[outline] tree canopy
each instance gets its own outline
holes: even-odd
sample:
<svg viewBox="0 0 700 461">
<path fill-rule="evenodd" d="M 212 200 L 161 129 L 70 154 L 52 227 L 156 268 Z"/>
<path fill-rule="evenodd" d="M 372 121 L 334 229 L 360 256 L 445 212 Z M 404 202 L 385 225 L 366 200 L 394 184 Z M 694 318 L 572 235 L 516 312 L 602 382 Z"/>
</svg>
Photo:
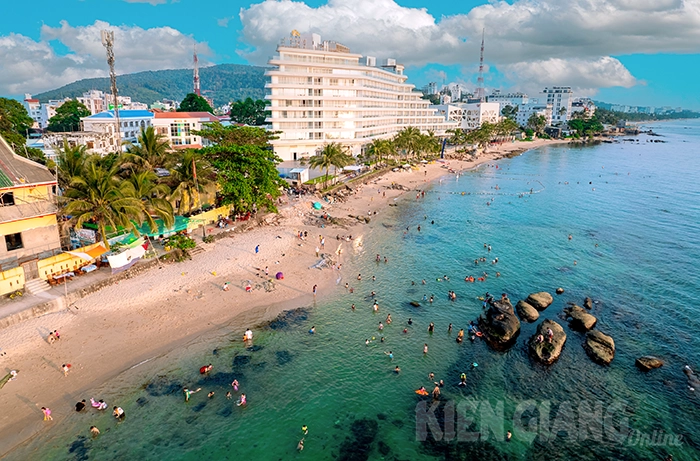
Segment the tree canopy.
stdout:
<svg viewBox="0 0 700 461">
<path fill-rule="evenodd" d="M 310 158 L 309 165 L 314 168 L 319 168 L 325 170 L 325 175 L 324 186 L 327 187 L 327 183 L 329 178 L 328 174 L 331 166 L 335 168 L 337 175 L 337 169 L 350 165 L 353 161 L 353 157 L 347 153 L 347 148 L 339 143 L 333 142 L 324 145 L 319 155 Z"/>
<path fill-rule="evenodd" d="M 216 170 L 220 196 L 223 204 L 232 204 L 237 212 L 246 212 L 264 208 L 276 212 L 276 200 L 281 194 L 281 187 L 285 184 L 280 178 L 275 165 L 282 160 L 276 156 L 267 142 L 272 135 L 262 128 L 234 126 L 228 127 L 214 126 L 202 131 L 202 136 L 215 141 L 217 145 L 204 148 L 200 151 Z"/>
<path fill-rule="evenodd" d="M 266 104 L 264 100 L 254 100 L 250 97 L 242 101 L 237 101 L 232 104 L 230 114 L 231 122 L 255 126 L 265 125 L 265 120 L 269 113 L 266 109 Z"/>
<path fill-rule="evenodd" d="M 81 118 L 91 115 L 91 114 L 88 108 L 77 100 L 72 100 L 64 102 L 60 107 L 56 108 L 56 114 L 49 120 L 47 130 L 53 132 L 66 132 L 79 131 L 81 124 Z"/>
<path fill-rule="evenodd" d="M 509 105 L 505 105 L 502 109 L 500 114 L 507 118 L 513 120 L 515 120 L 517 114 L 519 109 L 517 105 L 515 106 Z"/>
<path fill-rule="evenodd" d="M 182 101 L 178 110 L 180 112 L 206 112 L 213 113 L 213 108 L 209 104 L 206 99 L 194 93 L 188 93 Z"/>
</svg>

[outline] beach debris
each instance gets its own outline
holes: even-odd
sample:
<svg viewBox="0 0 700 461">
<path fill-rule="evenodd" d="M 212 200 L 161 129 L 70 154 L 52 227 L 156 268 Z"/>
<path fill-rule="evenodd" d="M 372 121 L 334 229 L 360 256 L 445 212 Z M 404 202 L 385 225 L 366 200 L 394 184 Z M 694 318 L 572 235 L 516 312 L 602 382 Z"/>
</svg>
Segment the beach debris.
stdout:
<svg viewBox="0 0 700 461">
<path fill-rule="evenodd" d="M 518 314 L 521 319 L 529 323 L 537 321 L 539 317 L 539 311 L 526 301 L 520 300 L 516 305 L 516 309 Z"/>
<path fill-rule="evenodd" d="M 569 326 L 573 329 L 579 331 L 588 331 L 594 328 L 597 322 L 597 318 L 588 313 L 581 307 L 575 304 L 563 310 L 567 318 L 570 318 Z"/>
<path fill-rule="evenodd" d="M 552 304 L 553 298 L 551 294 L 547 292 L 537 292 L 529 295 L 526 301 L 535 308 L 539 311 L 543 311 Z"/>
<path fill-rule="evenodd" d="M 602 364 L 608 364 L 613 360 L 615 352 L 615 346 L 613 338 L 597 330 L 587 332 L 583 347 L 591 359 L 596 362 Z"/>
<path fill-rule="evenodd" d="M 567 336 L 563 329 L 557 322 L 547 319 L 542 322 L 538 327 L 536 333 L 529 339 L 529 349 L 533 357 L 545 365 L 549 365 L 555 362 L 560 356 L 567 338 Z"/>
<path fill-rule="evenodd" d="M 653 369 L 660 368 L 664 363 L 662 360 L 654 356 L 643 356 L 636 359 L 635 364 L 637 367 L 643 371 L 649 371 Z"/>
<path fill-rule="evenodd" d="M 515 314 L 513 307 L 508 299 L 502 299 L 489 304 L 487 309 L 483 312 L 479 318 L 479 325 L 484 337 L 489 345 L 497 350 L 503 350 L 511 346 L 515 341 L 520 332 L 520 322 Z"/>
</svg>

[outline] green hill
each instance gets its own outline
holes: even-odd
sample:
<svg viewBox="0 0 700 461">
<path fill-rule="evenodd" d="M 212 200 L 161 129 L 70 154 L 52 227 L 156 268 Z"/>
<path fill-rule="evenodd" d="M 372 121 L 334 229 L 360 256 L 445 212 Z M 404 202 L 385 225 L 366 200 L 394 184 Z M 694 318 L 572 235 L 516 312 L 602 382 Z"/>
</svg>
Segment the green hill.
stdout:
<svg viewBox="0 0 700 461">
<path fill-rule="evenodd" d="M 222 64 L 200 69 L 200 77 L 202 94 L 213 99 L 216 107 L 229 102 L 250 97 L 254 99 L 263 99 L 266 80 L 264 74 L 266 67 L 232 64 Z M 133 101 L 149 104 L 164 98 L 180 101 L 193 90 L 193 69 L 177 69 L 172 70 L 148 71 L 117 76 L 117 82 L 120 95 L 131 97 Z M 92 89 L 109 92 L 109 78 L 92 78 L 77 81 L 56 89 L 33 96 L 43 102 L 53 99 L 75 98 Z"/>
</svg>

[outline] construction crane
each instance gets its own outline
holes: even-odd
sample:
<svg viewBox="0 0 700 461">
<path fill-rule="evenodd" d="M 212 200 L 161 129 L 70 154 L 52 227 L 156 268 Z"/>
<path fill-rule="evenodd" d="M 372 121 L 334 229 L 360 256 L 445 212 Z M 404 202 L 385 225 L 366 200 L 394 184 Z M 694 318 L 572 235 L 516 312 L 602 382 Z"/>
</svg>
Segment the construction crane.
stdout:
<svg viewBox="0 0 700 461">
<path fill-rule="evenodd" d="M 484 64 L 484 33 L 485 29 L 482 29 L 482 37 L 480 53 L 480 60 L 478 80 L 478 86 L 476 92 L 476 98 L 483 102 L 484 102 L 485 97 L 484 80 L 483 76 Z"/>
<path fill-rule="evenodd" d="M 201 96 L 200 83 L 199 71 L 198 58 L 196 50 L 196 42 L 194 48 L 194 74 L 193 76 L 194 92 L 196 95 Z"/>
<path fill-rule="evenodd" d="M 119 116 L 118 99 L 118 95 L 114 65 L 115 60 L 113 47 L 114 45 L 114 31 L 102 30 L 101 33 L 102 45 L 106 48 L 107 54 L 107 60 L 110 70 L 111 92 L 112 92 L 116 131 L 116 144 L 117 152 L 121 152 L 121 128 Z"/>
</svg>

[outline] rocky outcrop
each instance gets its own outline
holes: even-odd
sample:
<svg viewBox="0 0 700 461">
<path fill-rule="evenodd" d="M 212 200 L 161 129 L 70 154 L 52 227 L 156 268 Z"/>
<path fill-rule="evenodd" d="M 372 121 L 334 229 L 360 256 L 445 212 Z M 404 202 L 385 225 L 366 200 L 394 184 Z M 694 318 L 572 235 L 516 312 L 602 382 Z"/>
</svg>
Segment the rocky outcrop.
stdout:
<svg viewBox="0 0 700 461">
<path fill-rule="evenodd" d="M 551 294 L 546 292 L 540 292 L 536 293 L 533 293 L 529 295 L 526 302 L 536 308 L 539 312 L 545 310 L 548 306 L 552 304 L 553 298 Z"/>
<path fill-rule="evenodd" d="M 635 364 L 638 368 L 644 371 L 648 371 L 663 366 L 664 362 L 660 359 L 656 357 L 652 356 L 644 356 L 636 359 Z"/>
<path fill-rule="evenodd" d="M 531 354 L 535 359 L 544 364 L 549 365 L 556 361 L 559 357 L 566 341 L 566 335 L 562 327 L 557 323 L 551 320 L 544 320 L 538 327 L 536 333 L 529 339 L 529 349 Z M 550 340 L 548 336 L 548 330 L 551 330 L 553 334 Z"/>
<path fill-rule="evenodd" d="M 591 310 L 593 306 L 593 303 L 591 298 L 590 297 L 586 297 L 583 304 L 586 309 Z"/>
<path fill-rule="evenodd" d="M 586 339 L 583 345 L 585 350 L 591 359 L 598 363 L 607 365 L 613 360 L 615 352 L 615 347 L 614 340 L 609 336 L 604 334 L 596 330 L 586 333 Z"/>
<path fill-rule="evenodd" d="M 558 294 L 559 295 L 564 293 L 566 291 L 563 288 L 559 287 L 556 290 L 556 294 Z"/>
<path fill-rule="evenodd" d="M 597 322 L 596 318 L 581 307 L 577 305 L 573 305 L 563 310 L 568 319 L 569 317 L 569 325 L 573 330 L 585 332 L 594 328 Z"/>
<path fill-rule="evenodd" d="M 531 305 L 525 301 L 521 300 L 516 304 L 516 310 L 521 320 L 531 323 L 536 321 L 539 317 L 539 312 Z"/>
<path fill-rule="evenodd" d="M 520 322 L 515 314 L 513 307 L 509 300 L 506 299 L 492 302 L 488 307 L 481 315 L 479 319 L 479 326 L 487 343 L 496 350 L 504 350 L 512 345 L 520 332 Z"/>
<path fill-rule="evenodd" d="M 688 386 L 690 390 L 700 389 L 700 378 L 687 364 L 683 370 L 687 377 L 688 381 Z"/>
</svg>

